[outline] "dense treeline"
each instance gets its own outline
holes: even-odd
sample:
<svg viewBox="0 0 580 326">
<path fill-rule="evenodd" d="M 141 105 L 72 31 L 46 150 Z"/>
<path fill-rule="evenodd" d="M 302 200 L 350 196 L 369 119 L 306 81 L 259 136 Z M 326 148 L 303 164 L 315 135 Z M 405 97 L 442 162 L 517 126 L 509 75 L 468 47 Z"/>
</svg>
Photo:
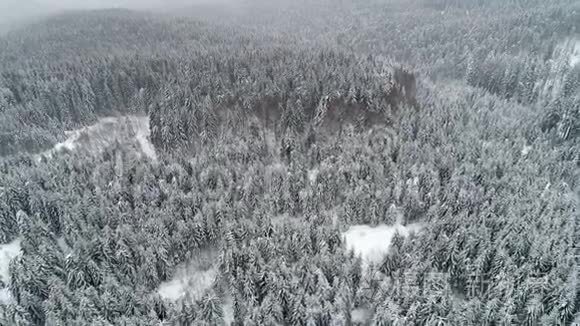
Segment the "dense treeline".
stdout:
<svg viewBox="0 0 580 326">
<path fill-rule="evenodd" d="M 488 54 L 484 57 L 470 57 L 466 73 L 466 82 L 471 85 L 483 88 L 492 93 L 534 107 L 545 110 L 542 120 L 542 131 L 553 131 L 560 138 L 566 140 L 574 138 L 580 133 L 580 117 L 579 113 L 580 99 L 580 66 L 571 64 L 570 53 L 574 51 L 575 43 L 563 41 L 555 50 L 552 58 L 542 58 L 532 55 L 524 55 L 516 56 Z"/>
<path fill-rule="evenodd" d="M 342 1 L 331 5 L 324 2 L 308 6 L 307 2 L 287 5 L 286 10 L 275 10 L 280 4 L 264 6 L 273 9 L 258 17 L 241 15 L 217 17 L 224 20 L 226 25 L 218 27 L 190 20 L 139 14 L 128 11 L 104 11 L 62 15 L 9 34 L 1 39 L 0 65 L 2 69 L 0 99 L 4 123 L 0 141 L 1 155 L 11 154 L 24 150 L 35 152 L 62 138 L 62 129 L 69 129 L 115 111 L 135 110 L 147 113 L 150 98 L 157 97 L 159 89 L 178 74 L 185 74 L 184 69 L 201 68 L 195 61 L 221 56 L 229 52 L 233 58 L 241 50 L 254 51 L 284 45 L 305 43 L 307 49 L 312 49 L 311 43 L 340 53 L 346 50 L 389 56 L 433 77 L 466 78 L 470 85 L 481 87 L 496 94 L 532 104 L 540 98 L 569 97 L 567 106 L 575 105 L 573 95 L 578 89 L 578 69 L 567 69 L 562 63 L 569 48 L 552 62 L 546 60 L 557 54 L 556 46 L 578 30 L 578 4 L 573 1 L 533 3 L 525 3 L 531 8 L 507 4 L 501 9 L 483 6 L 469 11 L 450 10 L 442 13 L 428 7 L 411 7 L 412 11 L 396 2 L 385 4 L 373 2 L 363 6 L 355 2 Z M 562 115 L 561 101 L 551 101 L 557 117 Z M 295 24 L 296 16 L 312 17 L 308 24 Z M 559 124 L 578 129 L 577 119 Z M 553 114 L 546 124 L 555 125 Z M 250 7 L 247 11 L 252 12 L 258 8 Z"/>
<path fill-rule="evenodd" d="M 416 104 L 416 82 L 413 74 L 399 67 L 393 67 L 383 60 L 370 56 L 361 58 L 354 55 L 337 52 L 332 50 L 322 51 L 311 50 L 302 52 L 274 50 L 243 51 L 235 53 L 236 58 L 224 55 L 204 61 L 197 61 L 186 66 L 183 73 L 175 75 L 176 82 L 172 83 L 162 91 L 164 98 L 152 106 L 150 110 L 153 143 L 160 148 L 190 147 L 199 140 L 203 142 L 217 138 L 222 132 L 241 131 L 254 127 L 271 131 L 277 140 L 310 132 L 313 138 L 315 130 L 321 129 L 327 132 L 337 132 L 343 125 L 351 124 L 364 129 L 376 124 L 386 125 L 399 106 Z M 208 69 L 207 73 L 191 76 L 188 71 L 204 71 Z"/>
<path fill-rule="evenodd" d="M 0 40 L 0 160 L 0 244 L 19 240 L 23 252 L 10 263 L 10 301 L 0 303 L 0 325 L 212 325 L 230 322 L 236 325 L 563 325 L 571 322 L 580 306 L 576 257 L 580 147 L 579 135 L 578 68 L 565 61 L 570 49 L 559 44 L 572 38 L 579 20 L 576 2 L 418 0 L 410 3 L 339 1 L 263 6 L 251 16 L 218 14 L 224 24 L 122 11 L 78 12 L 57 17 L 9 34 Z M 63 139 L 65 130 L 91 123 L 101 116 L 147 113 L 158 160 L 147 160 L 125 137 L 97 152 L 63 151 L 43 160 L 32 155 Z M 346 250 L 342 233 L 353 224 L 422 224 L 422 232 L 410 237 L 396 236 L 389 252 L 380 263 L 367 265 Z M 212 262 L 218 276 L 203 293 L 166 301 L 157 291 L 161 283 L 173 279 L 177 268 L 202 252 L 217 252 Z"/>
<path fill-rule="evenodd" d="M 275 164 L 276 158 L 258 150 L 264 142 L 250 137 L 242 143 L 230 136 L 214 147 L 201 147 L 195 158 L 151 164 L 124 151 L 122 146 L 111 148 L 96 159 L 69 154 L 40 165 L 25 158 L 16 170 L 15 159 L 4 164 L 2 184 L 6 186 L 3 198 L 3 237 L 8 240 L 21 236 L 24 255 L 11 264 L 13 292 L 21 310 L 6 312 L 40 324 L 85 322 L 153 324 L 159 319 L 185 323 L 195 320 L 215 321 L 221 308 L 208 312 L 206 305 L 216 305 L 230 295 L 236 308 L 235 321 L 260 324 L 274 321 L 288 324 L 346 322 L 355 306 L 372 309 L 376 320 L 411 320 L 419 324 L 442 318 L 461 324 L 477 323 L 484 318 L 497 322 L 537 320 L 551 324 L 570 318 L 574 308 L 575 290 L 572 246 L 574 233 L 573 202 L 563 195 L 571 185 L 548 183 L 572 178 L 573 165 L 562 160 L 546 138 L 535 139 L 533 151 L 525 155 L 520 152 L 527 139 L 519 124 L 526 108 L 511 113 L 514 107 L 472 89 L 450 105 L 435 93 L 425 100 L 436 108 L 421 115 L 407 114 L 395 121 L 394 133 L 377 130 L 374 134 L 345 133 L 337 144 L 321 144 L 317 180 L 312 184 L 308 179 L 308 158 L 295 155 L 288 165 Z M 394 223 L 400 213 L 407 222 L 422 221 L 428 230 L 415 240 L 400 242 L 370 280 L 341 249 L 340 225 Z M 221 248 L 221 286 L 198 302 L 185 301 L 175 306 L 162 302 L 152 290 L 171 275 L 172 268 L 196 249 L 211 245 Z M 422 279 L 434 272 L 449 273 L 449 283 L 429 285 Z M 283 213 L 292 215 L 278 227 L 273 219 Z M 452 126 L 441 128 L 441 121 L 457 116 Z M 468 289 L 469 277 L 476 278 L 477 291 Z M 501 114 L 489 117 L 488 106 Z M 129 309 L 117 306 L 111 302 L 126 302 Z M 532 308 L 546 313 L 529 314 Z M 333 225 L 332 215 L 337 215 L 338 223 Z M 403 277 L 417 274 L 417 280 Z"/>
<path fill-rule="evenodd" d="M 157 96 L 157 91 L 177 74 L 183 64 L 220 53 L 230 52 L 246 43 L 246 37 L 223 39 L 230 32 L 223 32 L 217 29 L 209 31 L 205 25 L 189 20 L 169 20 L 123 11 L 100 11 L 94 12 L 62 15 L 5 36 L 1 41 L 3 50 L 0 55 L 0 112 L 3 121 L 0 134 L 0 155 L 14 154 L 21 151 L 36 152 L 47 148 L 63 137 L 62 130 L 69 130 L 92 121 L 97 117 L 118 113 L 139 112 L 146 113 L 151 99 Z"/>
</svg>

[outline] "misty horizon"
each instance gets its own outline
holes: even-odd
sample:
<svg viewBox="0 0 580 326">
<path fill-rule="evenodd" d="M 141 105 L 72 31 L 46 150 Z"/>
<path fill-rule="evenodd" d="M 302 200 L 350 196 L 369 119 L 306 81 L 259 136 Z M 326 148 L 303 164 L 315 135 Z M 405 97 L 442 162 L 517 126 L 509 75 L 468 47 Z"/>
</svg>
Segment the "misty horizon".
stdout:
<svg viewBox="0 0 580 326">
<path fill-rule="evenodd" d="M 0 26 L 8 27 L 14 24 L 26 23 L 27 20 L 40 18 L 69 11 L 86 10 L 119 9 L 138 10 L 153 11 L 158 13 L 175 11 L 200 5 L 205 6 L 214 6 L 223 8 L 234 4 L 243 2 L 246 0 L 194 0 L 192 1 L 180 0 L 90 0 L 81 2 L 72 0 L 27 0 L 23 1 L 13 0 L 2 0 L 0 3 Z"/>
</svg>

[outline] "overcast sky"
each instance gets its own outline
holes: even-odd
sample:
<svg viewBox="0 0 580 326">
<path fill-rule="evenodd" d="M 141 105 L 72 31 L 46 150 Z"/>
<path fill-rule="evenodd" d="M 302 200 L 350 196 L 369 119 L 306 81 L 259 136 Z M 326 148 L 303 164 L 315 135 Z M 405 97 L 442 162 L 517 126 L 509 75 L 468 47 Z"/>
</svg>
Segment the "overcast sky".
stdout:
<svg viewBox="0 0 580 326">
<path fill-rule="evenodd" d="M 69 9 L 87 9 L 110 8 L 147 9 L 164 10 L 168 10 L 198 4 L 216 3 L 237 1 L 239 0 L 0 0 L 0 25 L 7 24 L 24 19 L 61 11 Z"/>
</svg>

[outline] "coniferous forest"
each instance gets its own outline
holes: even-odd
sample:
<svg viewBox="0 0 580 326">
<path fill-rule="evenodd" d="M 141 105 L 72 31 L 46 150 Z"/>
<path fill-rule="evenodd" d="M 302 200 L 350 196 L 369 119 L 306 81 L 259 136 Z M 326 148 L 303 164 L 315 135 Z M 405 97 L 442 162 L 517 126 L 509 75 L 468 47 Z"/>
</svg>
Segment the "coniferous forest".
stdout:
<svg viewBox="0 0 580 326">
<path fill-rule="evenodd" d="M 382 325 L 580 325 L 580 4 L 577 0 L 240 0 L 224 5 L 195 5 L 174 13 L 119 9 L 64 11 L 18 26 L 0 36 L 0 325 L 132 325 Z"/>
</svg>

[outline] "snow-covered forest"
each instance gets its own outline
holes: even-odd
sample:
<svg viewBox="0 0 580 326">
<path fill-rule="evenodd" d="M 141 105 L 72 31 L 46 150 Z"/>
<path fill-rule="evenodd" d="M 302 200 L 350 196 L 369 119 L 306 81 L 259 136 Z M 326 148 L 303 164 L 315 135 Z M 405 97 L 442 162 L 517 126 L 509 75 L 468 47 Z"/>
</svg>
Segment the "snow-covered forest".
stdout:
<svg viewBox="0 0 580 326">
<path fill-rule="evenodd" d="M 580 1 L 574 0 L 236 0 L 212 5 L 209 0 L 171 12 L 119 9 L 77 10 L 58 13 L 12 28 L 0 37 L 0 325 L 318 325 L 572 325 L 580 322 Z"/>
</svg>

